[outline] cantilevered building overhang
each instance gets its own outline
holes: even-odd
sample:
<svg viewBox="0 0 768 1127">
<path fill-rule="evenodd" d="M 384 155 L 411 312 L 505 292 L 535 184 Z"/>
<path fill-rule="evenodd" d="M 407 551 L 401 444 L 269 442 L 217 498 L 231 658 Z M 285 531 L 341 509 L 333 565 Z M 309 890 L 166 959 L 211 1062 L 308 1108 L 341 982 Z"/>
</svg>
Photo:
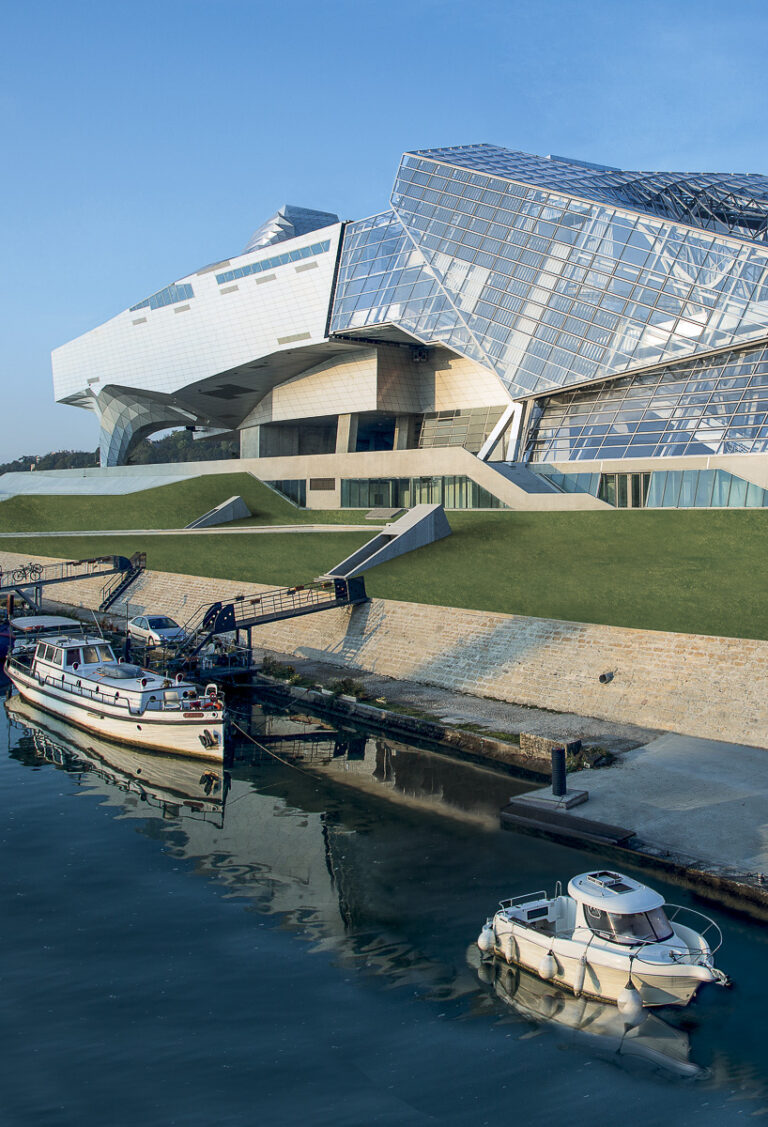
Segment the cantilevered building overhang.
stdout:
<svg viewBox="0 0 768 1127">
<path fill-rule="evenodd" d="M 173 283 L 53 353 L 54 388 L 57 401 L 96 409 L 102 423 L 101 449 L 102 465 L 123 464 L 140 437 L 169 426 L 190 425 L 234 430 L 271 387 L 345 347 L 328 345 L 327 320 L 341 227 L 335 216 L 286 207 L 253 236 L 247 253 L 204 268 Z M 290 218 L 297 210 L 307 231 L 296 235 Z"/>
</svg>

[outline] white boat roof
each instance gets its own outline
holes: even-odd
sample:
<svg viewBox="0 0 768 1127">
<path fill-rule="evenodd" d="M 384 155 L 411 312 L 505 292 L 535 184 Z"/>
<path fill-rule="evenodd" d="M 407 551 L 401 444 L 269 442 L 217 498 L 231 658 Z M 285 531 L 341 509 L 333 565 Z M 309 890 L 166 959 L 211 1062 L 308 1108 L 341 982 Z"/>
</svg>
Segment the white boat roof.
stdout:
<svg viewBox="0 0 768 1127">
<path fill-rule="evenodd" d="M 52 615 L 38 615 L 36 616 L 24 616 L 11 619 L 11 625 L 14 631 L 26 633 L 51 629 L 58 629 L 65 630 L 75 628 L 82 631 L 82 625 L 79 621 L 69 617 Z"/>
<path fill-rule="evenodd" d="M 80 648 L 86 645 L 92 645 L 96 644 L 111 645 L 108 639 L 97 635 L 88 635 L 83 632 L 77 634 L 55 635 L 47 636 L 40 641 L 40 645 L 47 644 L 67 649 L 72 648 Z"/>
<path fill-rule="evenodd" d="M 569 883 L 568 892 L 575 900 L 614 914 L 631 914 L 649 911 L 664 906 L 664 898 L 657 892 L 632 878 L 616 872 L 607 870 L 596 870 L 574 876 Z"/>
</svg>

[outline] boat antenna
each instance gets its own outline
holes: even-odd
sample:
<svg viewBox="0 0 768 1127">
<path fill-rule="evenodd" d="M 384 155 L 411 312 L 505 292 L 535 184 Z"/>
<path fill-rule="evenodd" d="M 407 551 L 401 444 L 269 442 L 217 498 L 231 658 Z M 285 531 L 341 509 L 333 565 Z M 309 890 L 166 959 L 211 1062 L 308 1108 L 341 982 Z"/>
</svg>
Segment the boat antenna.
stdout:
<svg viewBox="0 0 768 1127">
<path fill-rule="evenodd" d="M 104 640 L 104 636 L 102 628 L 96 616 L 95 610 L 91 609 L 91 613 L 94 620 L 95 625 L 99 632 L 100 637 Z"/>
</svg>

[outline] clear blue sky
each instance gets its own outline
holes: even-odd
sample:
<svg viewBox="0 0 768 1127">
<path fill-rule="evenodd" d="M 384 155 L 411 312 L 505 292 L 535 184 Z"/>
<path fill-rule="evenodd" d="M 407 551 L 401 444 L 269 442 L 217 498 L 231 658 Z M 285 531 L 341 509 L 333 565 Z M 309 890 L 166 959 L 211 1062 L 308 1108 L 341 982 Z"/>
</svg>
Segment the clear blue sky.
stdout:
<svg viewBox="0 0 768 1127">
<path fill-rule="evenodd" d="M 768 172 L 765 47 L 768 40 L 768 5 L 762 0 L 391 0 L 387 4 L 345 0 L 263 0 L 133 0 L 129 3 L 32 0 L 3 6 L 0 52 L 2 271 L 0 462 L 27 453 L 97 446 L 95 415 L 53 403 L 49 352 L 185 273 L 242 249 L 252 230 L 284 202 L 338 212 L 341 218 L 361 217 L 386 207 L 398 160 L 404 149 L 486 141 L 541 154 L 554 153 L 630 168 Z"/>
</svg>

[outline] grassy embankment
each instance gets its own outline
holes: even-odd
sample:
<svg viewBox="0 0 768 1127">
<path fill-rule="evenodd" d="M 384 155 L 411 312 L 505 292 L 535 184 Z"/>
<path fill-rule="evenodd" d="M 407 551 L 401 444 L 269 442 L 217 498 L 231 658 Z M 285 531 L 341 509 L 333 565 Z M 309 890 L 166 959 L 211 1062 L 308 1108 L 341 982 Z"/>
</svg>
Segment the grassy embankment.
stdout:
<svg viewBox="0 0 768 1127">
<path fill-rule="evenodd" d="M 315 523 L 365 523 L 365 513 L 338 511 L 313 511 L 297 508 L 247 473 L 211 474 L 134 493 L 102 496 L 85 494 L 67 496 L 19 495 L 0 503 L 0 532 L 75 531 L 94 529 L 180 529 L 233 495 L 240 495 L 254 516 L 232 523 L 235 525 L 269 525 Z"/>
<path fill-rule="evenodd" d="M 768 555 L 768 512 L 760 510 L 539 513 L 449 513 L 453 536 L 365 573 L 370 594 L 392 599 L 621 626 L 753 638 L 768 638 L 768 605 L 765 560 Z M 2 540 L 0 550 L 72 558 L 145 549 L 152 569 L 278 584 L 308 581 L 340 560 L 372 534 L 361 528 L 361 533 L 248 536 L 150 537 L 136 536 Z M 259 514 L 264 523 L 316 523 L 320 515 L 297 510 L 268 491 L 270 505 L 285 506 L 290 518 L 274 507 Z M 96 501 L 122 505 L 130 498 L 66 498 L 85 507 L 93 528 Z M 244 488 L 234 487 L 228 474 L 209 506 Z M 137 509 L 122 519 L 122 527 L 150 526 L 147 519 L 137 523 Z M 54 527 L 73 527 L 58 510 Z M 0 526 L 7 527 L 6 502 L 0 505 Z M 344 523 L 352 513 L 333 514 Z M 45 499 L 58 507 L 65 498 Z M 169 485 L 152 493 L 178 488 Z"/>
</svg>

